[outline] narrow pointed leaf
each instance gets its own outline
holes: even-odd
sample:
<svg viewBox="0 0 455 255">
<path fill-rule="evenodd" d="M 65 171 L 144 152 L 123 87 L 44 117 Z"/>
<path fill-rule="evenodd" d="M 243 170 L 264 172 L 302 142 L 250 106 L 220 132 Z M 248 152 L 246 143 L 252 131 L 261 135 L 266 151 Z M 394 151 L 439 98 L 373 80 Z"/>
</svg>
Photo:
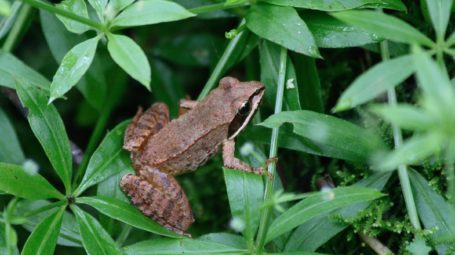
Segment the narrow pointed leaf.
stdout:
<svg viewBox="0 0 455 255">
<path fill-rule="evenodd" d="M 305 23 L 298 14 L 292 7 L 282 7 L 266 4 L 254 4 L 246 15 L 246 24 L 249 29 L 259 36 L 276 43 L 291 50 L 313 57 L 320 57 L 319 52 L 312 34 Z"/>
<path fill-rule="evenodd" d="M 133 40 L 126 36 L 120 35 L 108 34 L 108 50 L 111 56 L 116 63 L 132 77 L 138 81 L 150 90 L 151 70 L 150 65 L 147 58 L 145 54 L 139 46 Z"/>
<path fill-rule="evenodd" d="M 121 11 L 135 1 L 136 0 L 110 0 L 107 8 L 111 8 L 113 9 L 115 13 L 117 13 Z"/>
<path fill-rule="evenodd" d="M 335 111 L 340 111 L 350 109 L 371 100 L 402 82 L 414 72 L 415 68 L 413 64 L 413 56 L 403 56 L 394 59 L 381 62 L 359 76 L 357 78 L 342 94 L 335 107 Z"/>
<path fill-rule="evenodd" d="M 124 170 L 131 168 L 131 166 L 125 162 L 125 158 L 126 153 L 123 149 L 123 134 L 128 122 L 122 122 L 116 126 L 113 130 L 108 133 L 103 140 L 90 159 L 84 176 L 78 188 L 76 189 L 75 194 L 77 196 L 90 187 Z"/>
<path fill-rule="evenodd" d="M 16 133 L 12 124 L 1 108 L 0 111 L 0 162 L 20 164 L 25 160 L 25 157 L 17 137 Z"/>
<path fill-rule="evenodd" d="M 345 11 L 331 14 L 341 20 L 347 23 L 361 28 L 369 32 L 377 34 L 379 36 L 393 41 L 412 44 L 413 43 L 421 44 L 432 47 L 435 44 L 425 35 L 418 30 L 407 23 L 393 16 L 375 11 Z"/>
<path fill-rule="evenodd" d="M 97 196 L 95 197 L 85 197 L 77 198 L 77 203 L 87 204 L 93 207 L 102 213 L 114 219 L 118 220 L 127 224 L 143 230 L 165 236 L 177 238 L 183 237 L 167 229 L 155 222 L 151 219 L 143 215 L 137 208 L 133 207 L 130 203 L 119 200 L 115 198 L 109 197 Z"/>
<path fill-rule="evenodd" d="M 438 36 L 442 38 L 444 37 L 449 20 L 451 14 L 451 10 L 453 2 L 453 0 L 426 0 L 426 4 L 430 15 L 433 26 Z"/>
<path fill-rule="evenodd" d="M 325 192 L 318 192 L 309 196 L 286 211 L 275 219 L 272 223 L 267 234 L 267 240 L 269 241 L 289 231 L 311 219 L 320 215 L 323 213 L 332 211 L 336 209 L 360 202 L 370 201 L 381 197 L 383 194 L 374 189 L 355 187 L 341 187 Z"/>
<path fill-rule="evenodd" d="M 48 105 L 47 93 L 24 82 L 19 81 L 16 85 L 18 95 L 22 103 L 28 110 L 28 115 L 27 117 L 31 128 L 36 137 L 39 141 L 54 169 L 64 184 L 66 191 L 70 191 L 70 183 L 72 167 L 72 160 L 70 144 L 63 122 L 56 108 L 52 105 Z"/>
<path fill-rule="evenodd" d="M 35 172 L 31 172 L 24 170 L 21 166 L 10 164 L 0 163 L 0 190 L 13 195 L 23 198 L 32 200 L 52 198 L 62 199 L 65 197 L 57 190 L 42 176 Z"/>
<path fill-rule="evenodd" d="M 99 19 L 102 21 L 104 21 L 105 8 L 106 8 L 108 1 L 109 0 L 88 0 L 88 1 L 90 4 L 95 10 Z"/>
<path fill-rule="evenodd" d="M 344 1 L 336 0 L 323 0 L 325 1 L 317 0 L 265 0 L 266 2 L 271 3 L 276 5 L 287 6 L 292 6 L 294 7 L 308 9 L 324 11 L 339 11 L 357 8 L 373 6 L 376 8 L 385 8 L 399 10 L 407 10 L 403 3 L 399 0 L 342 0 Z"/>
<path fill-rule="evenodd" d="M 121 250 L 111 237 L 103 228 L 99 222 L 92 216 L 82 210 L 76 206 L 72 206 L 71 208 L 76 217 L 78 223 L 84 247 L 87 253 L 87 254 L 100 255 L 119 255 L 123 254 Z"/>
<path fill-rule="evenodd" d="M 112 22 L 112 26 L 119 26 L 123 27 L 138 26 L 147 25 L 165 22 L 180 20 L 195 16 L 196 15 L 188 11 L 183 7 L 176 3 L 170 1 L 162 0 L 142 0 L 144 1 L 139 1 L 129 6 L 115 18 Z"/>
<path fill-rule="evenodd" d="M 430 114 L 418 108 L 411 105 L 405 104 L 400 104 L 398 105 L 376 105 L 370 108 L 374 113 L 381 115 L 381 117 L 403 129 L 414 130 L 418 130 L 420 131 L 427 130 L 437 125 L 435 118 Z"/>
<path fill-rule="evenodd" d="M 0 16 L 5 16 L 5 17 L 10 15 L 11 13 L 11 7 L 10 3 L 6 0 L 0 0 Z"/>
<path fill-rule="evenodd" d="M 53 255 L 62 223 L 62 217 L 66 206 L 63 206 L 58 210 L 50 215 L 46 218 L 39 224 L 35 228 L 27 240 L 22 251 L 21 255 Z"/>
<path fill-rule="evenodd" d="M 89 18 L 89 17 L 85 0 L 65 0 L 56 5 L 58 6 L 57 7 L 75 14 L 82 17 Z M 67 29 L 68 30 L 74 33 L 81 34 L 89 30 L 91 28 L 86 25 L 74 20 L 61 16 L 57 15 L 57 16 Z"/>
<path fill-rule="evenodd" d="M 99 37 L 95 37 L 78 44 L 71 49 L 64 57 L 55 75 L 54 75 L 52 83 L 50 87 L 50 101 L 57 98 L 61 97 L 77 83 L 83 76 L 90 66 L 93 60 L 96 50 L 99 39 Z"/>
</svg>

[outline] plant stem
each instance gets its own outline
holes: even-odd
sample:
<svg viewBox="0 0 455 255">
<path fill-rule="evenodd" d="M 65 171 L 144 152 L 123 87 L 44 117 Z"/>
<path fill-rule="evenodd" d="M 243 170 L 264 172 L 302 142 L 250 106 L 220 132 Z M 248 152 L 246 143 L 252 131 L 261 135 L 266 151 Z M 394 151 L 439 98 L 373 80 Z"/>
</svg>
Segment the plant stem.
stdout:
<svg viewBox="0 0 455 255">
<path fill-rule="evenodd" d="M 279 114 L 282 110 L 283 97 L 284 91 L 286 70 L 287 54 L 287 49 L 282 46 L 280 54 L 279 73 L 278 72 L 277 91 L 275 105 L 274 114 Z M 256 241 L 257 254 L 261 254 L 264 246 L 269 225 L 269 221 L 271 216 L 273 207 L 270 206 L 263 209 L 262 211 L 258 233 Z M 268 174 L 271 176 L 267 180 L 265 187 L 264 201 L 269 201 L 273 195 L 274 187 L 274 183 L 276 168 L 276 164 L 277 163 L 273 162 L 268 165 Z M 276 157 L 278 149 L 278 141 L 279 127 L 277 127 L 272 129 L 271 140 L 271 144 L 269 153 L 269 157 L 272 158 Z"/>
<path fill-rule="evenodd" d="M 133 228 L 129 225 L 124 225 L 121 232 L 120 233 L 116 241 L 116 242 L 119 246 L 123 246 L 123 244 L 126 240 L 132 229 Z"/>
<path fill-rule="evenodd" d="M 376 252 L 376 254 L 381 255 L 393 255 L 394 253 L 386 246 L 377 239 L 369 236 L 365 234 L 361 233 L 360 236 L 363 241 L 368 244 L 368 246 Z"/>
<path fill-rule="evenodd" d="M 106 29 L 104 25 L 88 18 L 77 15 L 73 13 L 54 6 L 50 4 L 43 2 L 39 0 L 22 0 L 23 2 L 28 4 L 34 7 L 45 10 L 50 12 L 70 19 L 81 23 L 96 29 L 104 32 Z"/>
<path fill-rule="evenodd" d="M 234 4 L 227 4 L 223 2 L 209 5 L 201 6 L 189 9 L 187 10 L 195 14 L 199 14 L 216 11 L 223 10 L 240 7 L 247 6 L 250 4 L 246 1 L 243 2 Z"/>
<path fill-rule="evenodd" d="M 416 230 L 420 230 L 421 228 L 415 203 L 411 187 L 407 169 L 407 166 L 402 164 L 398 168 L 398 173 L 401 186 L 407 210 L 411 223 Z M 403 140 L 401 131 L 399 127 L 395 124 L 391 124 L 393 132 L 395 150 L 402 146 Z M 388 60 L 390 57 L 388 45 L 387 40 L 380 43 L 381 49 L 382 60 Z M 393 106 L 397 104 L 397 99 L 396 94 L 394 88 L 392 88 L 387 90 L 388 98 L 388 104 Z"/>
<path fill-rule="evenodd" d="M 244 32 L 241 32 L 235 36 L 229 43 L 226 48 L 221 57 L 217 63 L 215 67 L 203 89 L 198 97 L 198 101 L 202 100 L 205 96 L 207 96 L 210 91 L 216 84 L 216 83 L 224 71 L 225 66 L 227 62 L 231 56 L 238 45 L 240 40 L 241 36 Z M 241 26 L 243 25 L 244 21 L 242 21 L 240 25 Z"/>
<path fill-rule="evenodd" d="M 23 5 L 17 16 L 17 18 L 6 39 L 2 47 L 2 49 L 6 52 L 10 52 L 13 50 L 15 43 L 16 43 L 22 29 L 30 13 L 31 9 L 31 7 L 27 5 Z"/>
</svg>

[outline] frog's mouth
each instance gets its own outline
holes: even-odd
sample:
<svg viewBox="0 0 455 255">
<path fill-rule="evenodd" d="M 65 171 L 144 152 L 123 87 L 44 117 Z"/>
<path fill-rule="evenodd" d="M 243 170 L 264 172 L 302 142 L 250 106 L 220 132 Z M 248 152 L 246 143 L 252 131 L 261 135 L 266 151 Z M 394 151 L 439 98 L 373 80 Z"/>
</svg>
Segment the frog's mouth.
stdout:
<svg viewBox="0 0 455 255">
<path fill-rule="evenodd" d="M 235 138 L 247 125 L 257 110 L 259 105 L 262 100 L 265 91 L 265 87 L 261 87 L 252 95 L 248 101 L 250 111 L 246 114 L 237 114 L 229 127 L 229 133 L 228 139 L 231 140 Z"/>
</svg>

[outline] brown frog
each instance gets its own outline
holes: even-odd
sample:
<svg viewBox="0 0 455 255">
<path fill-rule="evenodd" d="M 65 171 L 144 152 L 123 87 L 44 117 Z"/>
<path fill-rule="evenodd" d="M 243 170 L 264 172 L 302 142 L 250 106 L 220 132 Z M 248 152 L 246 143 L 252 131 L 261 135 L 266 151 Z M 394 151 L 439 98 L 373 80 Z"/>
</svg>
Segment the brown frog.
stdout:
<svg viewBox="0 0 455 255">
<path fill-rule="evenodd" d="M 187 111 L 176 119 L 170 121 L 168 107 L 162 103 L 156 103 L 143 113 L 140 109 L 125 132 L 124 143 L 124 149 L 130 151 L 132 160 L 136 175 L 129 174 L 123 177 L 120 184 L 121 188 L 132 200 L 133 204 L 137 207 L 146 215 L 165 227 L 183 235 L 194 221 L 191 208 L 184 192 L 176 180 L 174 176 L 195 170 L 215 154 L 221 145 L 223 160 L 226 167 L 259 174 L 263 174 L 263 168 L 252 167 L 234 157 L 235 144 L 234 139 L 246 126 L 254 114 L 264 94 L 264 86 L 258 81 L 241 82 L 231 77 L 225 77 L 220 81 L 219 86 L 215 89 L 201 102 L 186 100 L 180 101 L 180 107 Z"/>
</svg>

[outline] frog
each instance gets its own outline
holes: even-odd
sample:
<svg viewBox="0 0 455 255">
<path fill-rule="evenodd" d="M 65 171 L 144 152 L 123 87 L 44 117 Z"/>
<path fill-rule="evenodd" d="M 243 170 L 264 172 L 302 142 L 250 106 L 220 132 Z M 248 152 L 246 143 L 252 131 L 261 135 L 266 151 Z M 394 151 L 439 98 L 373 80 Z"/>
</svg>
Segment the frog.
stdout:
<svg viewBox="0 0 455 255">
<path fill-rule="evenodd" d="M 263 97 L 265 89 L 264 85 L 258 81 L 241 82 L 237 79 L 232 77 L 225 77 L 220 80 L 217 88 L 213 89 L 202 101 L 194 101 L 187 99 L 179 100 L 180 116 L 171 121 L 168 107 L 163 103 L 155 103 L 143 113 L 141 107 L 125 130 L 123 148 L 131 153 L 131 160 L 135 173 L 123 176 L 120 182 L 120 187 L 142 213 L 164 227 L 179 234 L 184 235 L 195 220 L 187 196 L 175 178 L 179 175 L 194 171 L 221 150 L 224 167 L 261 175 L 268 175 L 265 166 L 253 167 L 235 157 L 235 139 L 251 120 Z"/>
</svg>

